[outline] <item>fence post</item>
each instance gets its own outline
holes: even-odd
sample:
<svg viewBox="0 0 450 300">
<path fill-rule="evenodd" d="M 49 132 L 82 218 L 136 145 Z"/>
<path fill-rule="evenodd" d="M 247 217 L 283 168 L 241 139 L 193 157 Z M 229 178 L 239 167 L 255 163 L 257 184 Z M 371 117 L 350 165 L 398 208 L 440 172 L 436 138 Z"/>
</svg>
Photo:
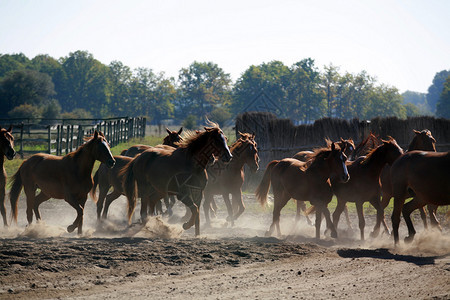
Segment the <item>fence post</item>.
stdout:
<svg viewBox="0 0 450 300">
<path fill-rule="evenodd" d="M 48 130 L 48 154 L 51 154 L 51 125 L 49 125 L 47 126 Z"/>
<path fill-rule="evenodd" d="M 72 123 L 70 133 L 70 151 L 68 152 L 72 152 L 73 150 L 73 130 L 74 126 Z"/>
<path fill-rule="evenodd" d="M 20 135 L 20 148 L 19 152 L 22 159 L 23 159 L 24 155 L 23 154 L 23 135 L 24 125 L 25 124 L 21 123 L 20 128 L 21 128 Z"/>
<path fill-rule="evenodd" d="M 69 144 L 69 132 L 70 134 L 69 126 L 71 125 L 67 125 L 66 130 L 66 141 L 65 154 L 68 154 L 69 152 L 69 148 L 68 150 Z"/>
<path fill-rule="evenodd" d="M 146 119 L 144 116 L 142 119 L 142 137 L 145 137 L 146 131 Z"/>
</svg>

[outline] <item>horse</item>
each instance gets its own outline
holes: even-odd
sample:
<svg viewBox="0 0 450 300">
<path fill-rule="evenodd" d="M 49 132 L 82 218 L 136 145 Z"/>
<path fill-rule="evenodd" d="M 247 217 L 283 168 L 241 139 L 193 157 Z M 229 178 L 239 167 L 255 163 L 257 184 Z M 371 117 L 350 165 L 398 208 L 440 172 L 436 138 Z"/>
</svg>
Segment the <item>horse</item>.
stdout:
<svg viewBox="0 0 450 300">
<path fill-rule="evenodd" d="M 229 148 L 233 157 L 230 163 L 224 164 L 219 162 L 207 168 L 208 177 L 208 181 L 204 191 L 204 195 L 205 201 L 203 205 L 206 223 L 210 224 L 209 210 L 214 195 L 221 194 L 227 207 L 228 215 L 228 219 L 233 226 L 235 220 L 244 212 L 245 208 L 242 197 L 242 187 L 244 180 L 244 165 L 247 164 L 250 168 L 252 172 L 256 172 L 259 168 L 259 158 L 254 134 L 240 133 L 240 138 Z M 231 194 L 233 203 L 238 206 L 238 211 L 234 214 L 232 205 L 229 198 L 229 194 Z"/>
<path fill-rule="evenodd" d="M 400 220 L 400 214 L 402 213 L 408 228 L 408 235 L 405 239 L 405 243 L 412 241 L 416 232 L 410 218 L 410 213 L 419 206 L 427 204 L 440 205 L 450 205 L 450 152 L 429 152 L 414 150 L 416 151 L 407 152 L 394 163 L 391 168 L 391 178 L 394 200 L 394 207 L 392 215 L 392 221 L 395 245 L 399 243 L 399 235 L 398 231 Z M 415 204 L 413 200 L 405 204 L 405 200 L 412 196 L 418 199 Z"/>
<path fill-rule="evenodd" d="M 436 141 L 428 129 L 425 129 L 421 131 L 413 130 L 414 136 L 408 147 L 407 151 L 419 150 L 437 152 L 435 147 Z M 393 195 L 391 180 L 390 167 L 389 165 L 386 165 L 383 170 L 380 177 L 382 188 L 382 206 L 384 210 L 388 206 L 389 202 Z M 430 204 L 427 207 L 429 212 L 430 220 L 431 224 L 436 227 L 440 228 L 439 223 L 435 215 L 436 210 L 437 206 Z M 426 213 L 424 207 L 420 207 L 419 209 L 422 220 L 425 228 L 427 228 L 427 222 Z M 412 201 L 419 201 L 414 198 Z"/>
<path fill-rule="evenodd" d="M 288 158 L 273 161 L 268 164 L 262 180 L 256 190 L 256 196 L 263 207 L 267 202 L 267 196 L 270 185 L 272 183 L 274 198 L 273 221 L 265 235 L 270 236 L 276 226 L 278 236 L 281 236 L 279 223 L 281 210 L 291 198 L 304 201 L 308 201 L 316 207 L 316 239 L 320 239 L 320 234 L 321 216 L 324 215 L 333 238 L 337 238 L 337 233 L 330 217 L 330 213 L 326 205 L 331 202 L 333 193 L 328 178 L 336 178 L 343 182 L 349 181 L 349 176 L 345 162 L 347 158 L 343 150 L 333 142 L 330 147 L 318 149 L 314 150 L 314 155 L 308 163 L 302 162 L 296 159 Z"/>
<path fill-rule="evenodd" d="M 41 219 L 39 209 L 39 205 L 50 198 L 63 199 L 73 207 L 77 212 L 77 216 L 73 224 L 67 227 L 67 232 L 72 232 L 78 227 L 78 234 L 82 235 L 83 215 L 83 211 L 87 196 L 93 185 L 92 172 L 95 161 L 98 160 L 111 168 L 115 165 L 115 160 L 111 154 L 109 146 L 102 132 L 95 131 L 93 137 L 76 150 L 62 157 L 43 153 L 39 153 L 32 156 L 22 163 L 18 170 L 13 177 L 10 193 L 10 198 L 14 221 L 17 222 L 17 207 L 19 195 L 23 187 L 26 195 L 27 205 L 26 211 L 28 223 L 31 224 L 33 217 L 33 210 L 37 221 Z M 39 187 L 40 192 L 38 195 L 34 194 Z"/>
<path fill-rule="evenodd" d="M 380 197 L 381 195 L 381 189 L 379 177 L 382 170 L 385 164 L 392 164 L 397 158 L 403 154 L 403 151 L 394 139 L 390 138 L 387 142 L 382 140 L 383 144 L 372 150 L 366 157 L 362 157 L 354 161 L 347 162 L 347 166 L 350 176 L 350 180 L 344 184 L 335 179 L 331 179 L 331 185 L 334 193 L 337 197 L 337 205 L 333 215 L 333 223 L 337 229 L 340 215 L 344 209 L 347 202 L 354 202 L 356 206 L 359 221 L 360 237 L 364 241 L 364 231 L 365 223 L 363 209 L 363 204 L 368 201 L 377 211 L 377 215 L 376 224 L 371 236 L 377 236 L 382 222 L 387 231 L 388 228 L 384 218 L 384 211 L 381 205 Z"/>
<path fill-rule="evenodd" d="M 11 135 L 12 129 L 12 125 L 7 129 L 0 127 L 0 162 L 2 170 L 0 174 L 0 210 L 3 220 L 5 228 L 8 225 L 6 215 L 5 199 L 6 191 L 6 182 L 7 176 L 6 171 L 4 167 L 4 156 L 9 160 L 11 160 L 15 157 L 16 153 L 14 149 L 14 138 L 12 134 Z"/>
<path fill-rule="evenodd" d="M 301 212 L 302 210 L 304 214 L 309 225 L 313 225 L 308 215 L 315 211 L 314 205 L 307 209 L 306 210 L 306 205 L 304 201 L 297 201 L 296 222 L 300 221 Z M 353 139 L 345 139 L 345 140 L 341 138 L 337 143 L 341 149 L 345 149 L 344 153 L 345 153 L 347 157 L 352 157 L 355 147 Z M 292 157 L 306 163 L 308 160 L 314 153 L 313 151 L 299 151 Z M 347 207 L 345 207 L 344 213 L 345 213 L 347 224 L 349 228 L 352 228 L 351 223 L 349 216 Z M 330 147 L 332 142 L 330 139 L 326 138 L 325 141 L 327 146 Z"/>
<path fill-rule="evenodd" d="M 182 225 L 185 230 L 195 225 L 195 233 L 197 237 L 200 233 L 199 207 L 204 188 L 207 182 L 206 167 L 212 155 L 219 157 L 225 162 L 229 162 L 232 156 L 226 142 L 226 138 L 222 131 L 217 124 L 210 122 L 213 127 L 205 127 L 205 131 L 197 134 L 192 133 L 179 143 L 179 147 L 173 150 L 153 148 L 145 151 L 131 161 L 122 171 L 124 178 L 124 188 L 128 201 L 128 218 L 130 223 L 136 204 L 136 185 L 137 193 L 141 198 L 141 221 L 146 222 L 148 205 L 153 212 L 157 201 L 168 194 L 175 194 L 180 201 L 190 208 L 192 214 L 190 220 Z M 196 183 L 191 186 L 191 182 Z"/>
<path fill-rule="evenodd" d="M 177 143 L 178 143 L 183 140 L 182 139 L 181 134 L 183 130 L 183 126 L 177 131 L 172 131 L 167 128 L 166 129 L 166 130 L 168 134 L 163 140 L 163 145 L 172 146 L 170 147 L 178 148 Z M 153 146 L 151 146 L 139 144 L 138 145 L 134 145 L 127 149 L 121 150 L 123 151 L 119 154 L 123 156 L 134 157 L 138 154 L 139 154 Z"/>
<path fill-rule="evenodd" d="M 382 141 L 376 135 L 371 132 L 369 135 L 356 146 L 351 157 L 350 156 L 350 160 L 354 160 L 360 157 L 365 156 L 369 153 L 374 149 L 382 144 Z"/>
<path fill-rule="evenodd" d="M 117 164 L 112 168 L 108 168 L 106 164 L 101 164 L 94 176 L 94 183 L 93 188 L 91 191 L 91 197 L 97 204 L 97 219 L 100 220 L 101 218 L 106 219 L 109 208 L 112 202 L 122 195 L 124 194 L 122 183 L 124 179 L 119 174 L 122 168 L 131 161 L 131 158 L 153 147 L 152 146 L 144 145 L 135 145 L 122 151 L 120 156 L 114 156 Z M 163 145 L 158 145 L 154 147 L 157 147 L 170 149 L 178 144 L 182 139 L 180 135 L 183 129 L 182 126 L 179 131 L 171 131 L 166 128 L 168 134 L 163 141 Z M 172 204 L 170 204 L 168 199 L 165 198 L 165 203 L 168 210 L 170 213 Z M 99 188 L 99 196 L 97 200 L 95 192 L 98 184 Z M 108 192 L 112 185 L 113 190 L 109 195 Z"/>
</svg>

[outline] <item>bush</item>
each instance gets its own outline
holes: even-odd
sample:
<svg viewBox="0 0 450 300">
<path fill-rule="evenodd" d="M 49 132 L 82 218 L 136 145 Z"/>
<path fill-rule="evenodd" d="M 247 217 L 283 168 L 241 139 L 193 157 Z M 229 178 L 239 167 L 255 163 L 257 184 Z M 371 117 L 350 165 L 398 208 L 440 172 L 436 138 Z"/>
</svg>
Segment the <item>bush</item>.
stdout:
<svg viewBox="0 0 450 300">
<path fill-rule="evenodd" d="M 215 109 L 210 113 L 209 118 L 212 121 L 218 123 L 219 126 L 222 127 L 224 126 L 225 122 L 231 119 L 231 114 L 227 109 L 223 107 L 220 107 Z"/>
<path fill-rule="evenodd" d="M 192 130 L 196 128 L 197 124 L 197 117 L 193 115 L 188 115 L 184 121 L 182 122 L 182 126 L 188 129 Z"/>
<path fill-rule="evenodd" d="M 42 110 L 38 107 L 30 104 L 22 104 L 9 111 L 8 114 L 11 118 L 32 119 L 36 119 L 41 118 L 42 114 Z"/>
</svg>

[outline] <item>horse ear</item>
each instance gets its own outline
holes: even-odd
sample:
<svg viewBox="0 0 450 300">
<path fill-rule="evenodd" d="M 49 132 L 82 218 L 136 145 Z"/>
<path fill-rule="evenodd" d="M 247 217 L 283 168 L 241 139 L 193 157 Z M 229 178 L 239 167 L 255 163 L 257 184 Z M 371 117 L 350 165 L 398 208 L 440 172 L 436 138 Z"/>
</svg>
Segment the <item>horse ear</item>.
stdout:
<svg viewBox="0 0 450 300">
<path fill-rule="evenodd" d="M 179 135 L 182 133 L 183 129 L 183 127 L 181 127 L 178 132 L 178 136 Z"/>
<path fill-rule="evenodd" d="M 166 130 L 168 134 L 171 134 L 171 132 L 166 126 Z"/>
<path fill-rule="evenodd" d="M 417 135 L 421 133 L 421 132 L 414 129 L 413 128 L 413 132 Z"/>
<path fill-rule="evenodd" d="M 11 124 L 7 130 L 7 132 L 11 132 L 13 128 L 13 124 L 12 126 Z"/>
<path fill-rule="evenodd" d="M 332 142 L 331 145 L 331 150 L 334 151 L 336 150 L 336 147 L 334 142 Z"/>
<path fill-rule="evenodd" d="M 255 137 L 255 133 L 253 131 L 252 134 L 251 138 L 254 139 Z"/>
<path fill-rule="evenodd" d="M 94 137 L 92 138 L 97 139 L 98 137 L 98 132 L 96 129 L 94 132 Z"/>
</svg>

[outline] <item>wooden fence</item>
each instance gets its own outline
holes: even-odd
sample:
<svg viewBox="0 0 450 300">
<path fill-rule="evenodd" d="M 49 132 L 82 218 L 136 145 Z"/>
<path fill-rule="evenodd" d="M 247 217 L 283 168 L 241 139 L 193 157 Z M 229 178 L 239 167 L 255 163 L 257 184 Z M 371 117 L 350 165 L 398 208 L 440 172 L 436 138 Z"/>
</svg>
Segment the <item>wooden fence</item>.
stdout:
<svg viewBox="0 0 450 300">
<path fill-rule="evenodd" d="M 290 157 L 298 151 L 309 150 L 316 147 L 325 146 L 324 137 L 335 141 L 341 138 L 352 138 L 356 145 L 371 132 L 386 140 L 390 136 L 394 137 L 402 148 L 406 149 L 414 135 L 413 130 L 429 129 L 437 141 L 436 147 L 438 151 L 450 151 L 450 120 L 431 117 L 415 117 L 404 120 L 396 118 L 376 118 L 368 121 L 335 119 L 328 118 L 317 120 L 312 124 L 295 126 L 290 119 L 279 119 L 274 115 L 270 113 L 253 112 L 239 115 L 236 120 L 236 131 L 255 133 L 261 161 L 260 167 L 264 169 L 271 160 Z"/>
<path fill-rule="evenodd" d="M 13 131 L 12 133 L 15 138 L 15 147 L 18 154 L 22 157 L 36 153 L 46 153 L 58 155 L 64 155 L 75 150 L 84 143 L 84 137 L 92 135 L 96 129 L 103 132 L 111 147 L 113 147 L 120 143 L 128 141 L 131 137 L 145 137 L 146 118 L 132 118 L 124 117 L 122 118 L 112 118 L 100 120 L 96 119 L 42 119 L 40 123 L 26 122 L 14 123 L 14 119 L 2 119 L 3 128 L 13 124 Z M 49 123 L 53 125 L 45 125 L 41 123 Z"/>
</svg>

